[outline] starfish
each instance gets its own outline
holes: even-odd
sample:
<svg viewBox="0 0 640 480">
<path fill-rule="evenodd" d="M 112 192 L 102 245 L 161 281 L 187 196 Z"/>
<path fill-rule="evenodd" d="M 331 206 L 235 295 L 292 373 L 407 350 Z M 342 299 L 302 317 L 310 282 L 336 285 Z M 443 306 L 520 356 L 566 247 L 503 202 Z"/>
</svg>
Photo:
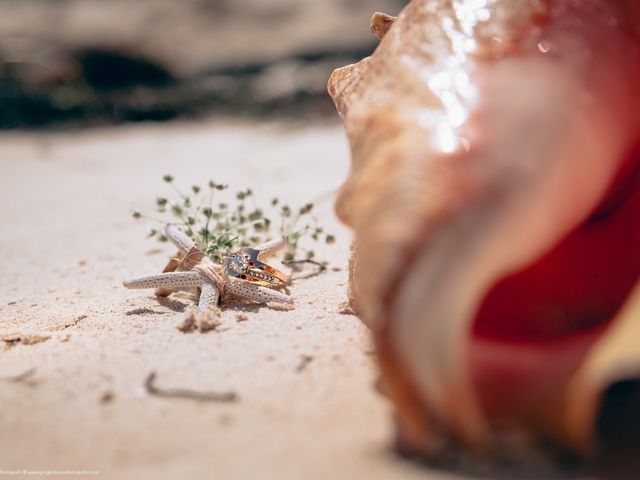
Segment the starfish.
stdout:
<svg viewBox="0 0 640 480">
<path fill-rule="evenodd" d="M 184 232 L 174 225 L 168 224 L 165 228 L 165 234 L 179 250 L 180 256 L 171 260 L 161 274 L 150 275 L 124 281 L 123 285 L 127 288 L 132 289 L 156 288 L 158 296 L 167 296 L 177 288 L 200 288 L 200 295 L 198 305 L 198 310 L 207 311 L 217 306 L 221 297 L 229 294 L 259 303 L 274 303 L 290 305 L 294 302 L 292 297 L 279 291 L 230 277 L 223 271 L 223 267 L 215 263 L 196 248 L 195 244 Z M 259 260 L 263 260 L 273 255 L 284 246 L 284 239 L 280 237 L 256 247 Z"/>
</svg>

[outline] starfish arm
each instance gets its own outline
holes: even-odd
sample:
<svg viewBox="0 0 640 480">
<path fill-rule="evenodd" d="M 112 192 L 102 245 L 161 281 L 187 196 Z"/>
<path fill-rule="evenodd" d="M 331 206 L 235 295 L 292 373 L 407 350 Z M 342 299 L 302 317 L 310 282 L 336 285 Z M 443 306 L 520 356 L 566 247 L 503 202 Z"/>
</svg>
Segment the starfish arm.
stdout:
<svg viewBox="0 0 640 480">
<path fill-rule="evenodd" d="M 185 255 L 189 253 L 194 246 L 194 242 L 179 228 L 176 226 L 168 223 L 165 227 L 165 234 L 178 249 Z"/>
<path fill-rule="evenodd" d="M 259 251 L 258 259 L 262 261 L 267 258 L 272 256 L 284 247 L 285 243 L 285 239 L 282 237 L 278 237 L 271 240 L 256 247 L 255 249 Z"/>
<path fill-rule="evenodd" d="M 235 281 L 230 279 L 226 284 L 226 290 L 231 294 L 257 302 L 262 303 L 277 303 L 292 304 L 293 300 L 291 296 L 275 290 L 246 282 L 240 281 Z"/>
<path fill-rule="evenodd" d="M 217 307 L 220 295 L 217 287 L 208 279 L 204 279 L 202 282 L 201 292 L 199 300 L 198 309 L 201 310 L 206 310 Z"/>
<path fill-rule="evenodd" d="M 145 276 L 122 282 L 126 288 L 133 289 L 156 288 L 197 288 L 202 286 L 203 280 L 201 276 L 196 272 L 179 272 L 165 273 Z"/>
<path fill-rule="evenodd" d="M 167 273 L 176 271 L 180 267 L 181 259 L 177 257 L 172 257 L 163 270 L 162 273 Z M 168 297 L 175 290 L 164 288 L 159 288 L 155 291 L 156 296 L 163 297 Z"/>
</svg>

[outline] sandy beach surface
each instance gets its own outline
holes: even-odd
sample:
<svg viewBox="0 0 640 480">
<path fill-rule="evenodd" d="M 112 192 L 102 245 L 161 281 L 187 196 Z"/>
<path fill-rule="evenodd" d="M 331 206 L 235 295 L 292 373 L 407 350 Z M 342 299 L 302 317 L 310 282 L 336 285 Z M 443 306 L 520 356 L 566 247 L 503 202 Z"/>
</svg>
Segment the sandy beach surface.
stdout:
<svg viewBox="0 0 640 480">
<path fill-rule="evenodd" d="M 278 124 L 230 124 L 218 122 L 145 125 L 77 132 L 3 134 L 0 138 L 0 218 L 2 222 L 0 296 L 0 471 L 96 470 L 101 478 L 331 479 L 445 479 L 455 475 L 427 470 L 395 457 L 389 449 L 393 431 L 389 403 L 375 390 L 376 372 L 368 332 L 355 316 L 339 313 L 346 296 L 349 232 L 333 217 L 332 196 L 348 172 L 349 152 L 342 130 L 338 125 L 301 128 Z M 297 301 L 293 311 L 277 311 L 259 306 L 224 306 L 221 326 L 213 332 L 184 334 L 176 329 L 193 299 L 184 293 L 160 304 L 151 291 L 123 289 L 122 279 L 160 271 L 173 249 L 145 237 L 145 225 L 131 220 L 130 209 L 153 211 L 154 196 L 168 191 L 160 176 L 171 172 L 181 185 L 202 184 L 211 178 L 239 187 L 252 187 L 260 199 L 278 195 L 295 205 L 316 199 L 316 213 L 324 227 L 336 234 L 337 243 L 316 248 L 317 259 L 330 261 L 328 271 L 316 277 L 295 280 L 291 290 Z M 234 391 L 239 401 L 226 404 L 150 396 L 143 383 L 151 371 L 157 372 L 157 387 L 209 391 Z"/>
</svg>

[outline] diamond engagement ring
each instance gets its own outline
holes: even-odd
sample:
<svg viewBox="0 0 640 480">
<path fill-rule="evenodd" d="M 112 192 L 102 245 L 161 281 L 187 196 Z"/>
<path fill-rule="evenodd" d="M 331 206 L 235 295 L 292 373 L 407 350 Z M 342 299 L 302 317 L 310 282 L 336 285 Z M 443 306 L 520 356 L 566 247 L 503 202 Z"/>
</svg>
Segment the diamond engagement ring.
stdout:
<svg viewBox="0 0 640 480">
<path fill-rule="evenodd" d="M 260 251 L 246 246 L 237 252 L 230 255 L 224 260 L 224 269 L 228 275 L 256 284 L 270 286 L 287 283 L 289 277 L 275 268 L 260 261 L 258 258 Z"/>
</svg>

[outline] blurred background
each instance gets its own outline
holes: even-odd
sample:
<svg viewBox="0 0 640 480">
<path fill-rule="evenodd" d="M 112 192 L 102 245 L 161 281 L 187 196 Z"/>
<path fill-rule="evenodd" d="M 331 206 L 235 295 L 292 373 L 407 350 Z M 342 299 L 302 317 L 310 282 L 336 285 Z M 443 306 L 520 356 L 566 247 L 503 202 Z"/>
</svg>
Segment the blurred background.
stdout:
<svg viewBox="0 0 640 480">
<path fill-rule="evenodd" d="M 396 14 L 406 2 L 399 0 L 10 0 L 0 0 L 0 129 L 95 125 L 221 115 L 252 117 L 277 116 L 300 118 L 334 116 L 333 107 L 326 93 L 326 83 L 332 69 L 358 60 L 371 53 L 377 42 L 369 30 L 369 19 L 374 10 Z"/>
</svg>

